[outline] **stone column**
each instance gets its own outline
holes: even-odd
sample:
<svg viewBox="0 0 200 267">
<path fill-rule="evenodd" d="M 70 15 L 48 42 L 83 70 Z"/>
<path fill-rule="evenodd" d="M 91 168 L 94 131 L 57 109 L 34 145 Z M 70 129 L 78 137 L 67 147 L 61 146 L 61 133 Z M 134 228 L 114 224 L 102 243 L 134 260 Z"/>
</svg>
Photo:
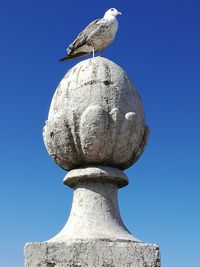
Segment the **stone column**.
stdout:
<svg viewBox="0 0 200 267">
<path fill-rule="evenodd" d="M 148 244 L 139 240 L 128 231 L 121 218 L 118 203 L 117 189 L 128 185 L 128 179 L 123 170 L 131 166 L 141 155 L 147 142 L 149 131 L 145 123 L 143 107 L 137 91 L 125 72 L 119 66 L 107 59 L 100 57 L 84 60 L 68 71 L 60 83 L 53 97 L 48 117 L 44 130 L 44 140 L 48 153 L 57 164 L 68 172 L 63 183 L 74 189 L 73 203 L 69 218 L 63 229 L 55 236 L 49 240 L 41 243 L 27 243 L 25 247 L 25 267 L 64 267 L 68 266 L 79 267 L 93 266 L 116 267 L 126 266 L 137 267 L 160 267 L 159 247 L 154 244 Z"/>
</svg>

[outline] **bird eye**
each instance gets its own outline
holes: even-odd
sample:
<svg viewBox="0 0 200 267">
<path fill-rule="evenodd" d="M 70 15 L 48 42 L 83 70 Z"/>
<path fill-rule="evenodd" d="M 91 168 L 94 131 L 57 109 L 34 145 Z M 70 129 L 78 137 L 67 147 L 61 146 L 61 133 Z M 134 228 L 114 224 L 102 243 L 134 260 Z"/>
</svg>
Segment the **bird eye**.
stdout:
<svg viewBox="0 0 200 267">
<path fill-rule="evenodd" d="M 114 11 L 114 8 L 111 8 L 111 11 Z"/>
</svg>

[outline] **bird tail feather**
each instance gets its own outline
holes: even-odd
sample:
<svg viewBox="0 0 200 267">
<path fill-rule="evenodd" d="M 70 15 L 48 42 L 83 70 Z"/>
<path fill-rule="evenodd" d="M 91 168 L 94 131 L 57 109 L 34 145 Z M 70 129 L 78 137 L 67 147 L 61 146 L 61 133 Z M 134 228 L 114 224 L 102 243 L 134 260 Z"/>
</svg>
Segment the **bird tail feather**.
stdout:
<svg viewBox="0 0 200 267">
<path fill-rule="evenodd" d="M 78 52 L 80 53 L 72 54 L 70 55 L 69 53 L 69 55 L 65 57 L 60 59 L 59 61 L 61 62 L 71 60 L 75 58 L 79 58 L 89 54 L 90 54 L 92 53 L 84 52 Z"/>
</svg>

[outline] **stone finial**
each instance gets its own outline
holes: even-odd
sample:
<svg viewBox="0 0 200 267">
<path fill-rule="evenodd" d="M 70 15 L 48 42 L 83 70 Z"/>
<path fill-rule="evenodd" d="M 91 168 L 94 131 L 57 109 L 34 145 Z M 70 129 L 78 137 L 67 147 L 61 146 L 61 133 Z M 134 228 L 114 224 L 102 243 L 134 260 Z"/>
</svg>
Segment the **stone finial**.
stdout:
<svg viewBox="0 0 200 267">
<path fill-rule="evenodd" d="M 139 94 L 123 69 L 108 59 L 100 57 L 93 58 L 82 61 L 68 71 L 60 83 L 53 97 L 46 125 L 44 128 L 44 142 L 49 154 L 58 165 L 64 169 L 69 170 L 82 167 L 89 165 L 97 165 L 112 166 L 122 170 L 127 168 L 133 164 L 139 157 L 142 153 L 146 144 L 148 136 L 148 127 L 145 125 L 143 108 Z"/>
<path fill-rule="evenodd" d="M 118 204 L 118 188 L 128 185 L 128 179 L 123 170 L 132 165 L 142 153 L 145 147 L 149 133 L 148 128 L 145 124 L 143 107 L 138 93 L 125 72 L 119 66 L 107 59 L 99 57 L 80 62 L 67 73 L 59 85 L 53 97 L 47 122 L 44 128 L 44 141 L 49 154 L 59 166 L 69 171 L 64 179 L 64 183 L 74 189 L 72 208 L 67 222 L 61 231 L 49 240 L 41 243 L 27 243 L 25 247 L 25 267 L 45 267 L 56 266 L 60 267 L 73 266 L 89 267 L 102 266 L 124 267 L 128 266 L 137 267 L 160 267 L 159 249 L 157 245 L 144 243 L 132 235 L 128 230 L 122 220 Z"/>
</svg>

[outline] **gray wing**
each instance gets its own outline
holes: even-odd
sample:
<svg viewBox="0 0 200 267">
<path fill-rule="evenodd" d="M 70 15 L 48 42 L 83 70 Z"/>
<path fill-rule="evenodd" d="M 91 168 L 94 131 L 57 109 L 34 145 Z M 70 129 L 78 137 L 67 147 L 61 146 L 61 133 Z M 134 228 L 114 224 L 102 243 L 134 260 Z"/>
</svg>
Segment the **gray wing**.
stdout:
<svg viewBox="0 0 200 267">
<path fill-rule="evenodd" d="M 68 47 L 67 52 L 69 53 L 85 44 L 88 36 L 89 35 L 99 27 L 100 27 L 101 23 L 101 19 L 96 19 L 98 20 L 95 20 L 88 25 L 77 37 L 72 44 Z"/>
</svg>

